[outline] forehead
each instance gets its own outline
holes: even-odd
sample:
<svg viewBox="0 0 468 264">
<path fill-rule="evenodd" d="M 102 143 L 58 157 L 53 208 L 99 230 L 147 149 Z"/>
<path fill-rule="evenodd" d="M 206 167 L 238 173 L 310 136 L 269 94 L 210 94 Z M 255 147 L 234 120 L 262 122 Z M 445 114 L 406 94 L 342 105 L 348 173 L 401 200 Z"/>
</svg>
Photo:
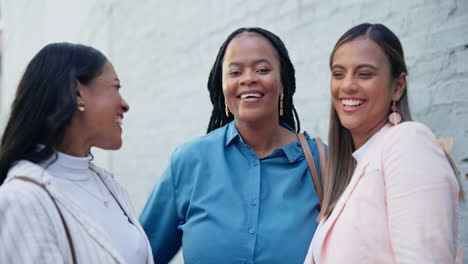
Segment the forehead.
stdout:
<svg viewBox="0 0 468 264">
<path fill-rule="evenodd" d="M 112 64 L 108 61 L 106 61 L 103 67 L 101 74 L 99 75 L 95 78 L 96 80 L 109 81 L 118 80 L 117 74 Z"/>
<path fill-rule="evenodd" d="M 228 45 L 225 53 L 223 61 L 225 62 L 229 61 L 229 62 L 237 60 L 241 61 L 246 60 L 268 59 L 272 63 L 278 62 L 278 54 L 276 50 L 270 42 L 264 37 L 256 33 L 248 32 L 244 32 L 232 39 Z"/>
<path fill-rule="evenodd" d="M 386 65 L 390 64 L 384 52 L 380 46 L 372 40 L 366 37 L 360 37 L 341 45 L 336 51 L 333 57 L 332 64 L 348 65 L 356 65 L 365 63 L 367 64 Z"/>
</svg>

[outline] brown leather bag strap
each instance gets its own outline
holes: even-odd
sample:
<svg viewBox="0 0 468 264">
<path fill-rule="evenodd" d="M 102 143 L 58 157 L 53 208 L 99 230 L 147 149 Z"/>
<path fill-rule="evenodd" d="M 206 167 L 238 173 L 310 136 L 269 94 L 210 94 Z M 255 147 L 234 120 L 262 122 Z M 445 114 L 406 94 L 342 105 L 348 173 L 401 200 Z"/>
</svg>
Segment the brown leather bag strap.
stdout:
<svg viewBox="0 0 468 264">
<path fill-rule="evenodd" d="M 327 176 L 326 178 L 326 173 L 328 162 L 328 156 L 325 150 L 324 144 L 320 137 L 317 137 L 313 139 L 315 139 L 317 147 L 318 147 L 319 159 L 320 168 L 322 177 L 322 186 L 326 186 L 326 182 Z"/>
<path fill-rule="evenodd" d="M 12 180 L 16 179 L 32 183 L 38 186 L 44 190 L 49 196 L 54 204 L 60 216 L 62 223 L 64 227 L 72 257 L 72 263 L 77 263 L 76 258 L 76 256 L 71 237 L 69 229 L 59 208 L 55 200 L 47 189 L 44 184 L 40 183 L 37 181 L 27 177 L 21 176 L 15 176 Z"/>
<path fill-rule="evenodd" d="M 312 156 L 309 146 L 305 137 L 303 133 L 298 133 L 297 136 L 303 150 L 304 154 L 309 166 L 314 184 L 320 203 L 322 203 L 323 197 L 323 193 L 322 186 L 320 182 L 318 174 L 316 165 Z"/>
</svg>

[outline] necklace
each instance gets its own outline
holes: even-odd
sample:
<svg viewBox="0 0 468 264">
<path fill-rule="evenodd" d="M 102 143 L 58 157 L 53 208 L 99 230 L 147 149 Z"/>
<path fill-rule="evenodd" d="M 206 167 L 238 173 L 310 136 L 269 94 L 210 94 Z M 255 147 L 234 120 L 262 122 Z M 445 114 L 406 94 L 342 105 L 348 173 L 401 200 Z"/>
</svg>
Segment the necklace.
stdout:
<svg viewBox="0 0 468 264">
<path fill-rule="evenodd" d="M 99 189 L 100 197 L 97 195 L 93 193 L 79 183 L 77 182 L 75 182 L 76 185 L 89 194 L 95 199 L 100 202 L 103 202 L 104 206 L 107 208 L 109 207 L 110 201 L 109 199 L 105 199 L 105 195 L 104 192 L 102 192 L 100 184 L 97 182 L 96 177 L 100 177 L 97 175 L 93 175 L 91 176 L 93 179 L 94 183 L 97 187 Z M 94 172 L 93 174 L 95 174 Z"/>
</svg>

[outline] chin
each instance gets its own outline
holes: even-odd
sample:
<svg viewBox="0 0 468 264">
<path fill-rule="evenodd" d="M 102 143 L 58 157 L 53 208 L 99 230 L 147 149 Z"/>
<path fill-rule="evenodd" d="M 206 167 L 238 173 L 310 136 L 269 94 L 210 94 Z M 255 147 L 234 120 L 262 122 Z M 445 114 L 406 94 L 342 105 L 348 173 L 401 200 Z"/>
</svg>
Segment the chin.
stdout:
<svg viewBox="0 0 468 264">
<path fill-rule="evenodd" d="M 106 144 L 104 144 L 96 146 L 97 147 L 106 150 L 117 150 L 121 148 L 122 144 L 122 140 L 117 140 L 113 142 L 109 142 Z"/>
<path fill-rule="evenodd" d="M 112 145 L 110 149 L 111 150 L 117 150 L 121 148 L 122 146 L 122 141 L 119 141 L 119 142 Z"/>
<path fill-rule="evenodd" d="M 270 116 L 269 115 L 264 113 L 254 112 L 253 111 L 248 113 L 243 113 L 238 116 L 237 117 L 238 120 L 247 123 L 254 123 L 270 118 Z"/>
</svg>

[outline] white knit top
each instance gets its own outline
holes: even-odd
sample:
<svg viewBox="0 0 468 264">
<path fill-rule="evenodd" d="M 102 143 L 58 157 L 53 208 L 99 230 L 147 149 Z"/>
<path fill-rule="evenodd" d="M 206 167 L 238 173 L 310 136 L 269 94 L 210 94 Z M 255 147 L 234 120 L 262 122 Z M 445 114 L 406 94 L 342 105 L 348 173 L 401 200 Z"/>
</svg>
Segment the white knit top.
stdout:
<svg viewBox="0 0 468 264">
<path fill-rule="evenodd" d="M 58 159 L 49 165 L 48 164 L 55 159 L 55 155 L 49 160 L 42 163 L 41 165 L 50 175 L 56 179 L 58 183 L 68 190 L 68 195 L 99 224 L 113 242 L 115 246 L 125 259 L 127 263 L 146 263 L 147 257 L 147 245 L 144 237 L 138 230 L 129 220 L 101 179 L 89 166 L 91 157 L 75 157 L 58 152 Z"/>
</svg>

